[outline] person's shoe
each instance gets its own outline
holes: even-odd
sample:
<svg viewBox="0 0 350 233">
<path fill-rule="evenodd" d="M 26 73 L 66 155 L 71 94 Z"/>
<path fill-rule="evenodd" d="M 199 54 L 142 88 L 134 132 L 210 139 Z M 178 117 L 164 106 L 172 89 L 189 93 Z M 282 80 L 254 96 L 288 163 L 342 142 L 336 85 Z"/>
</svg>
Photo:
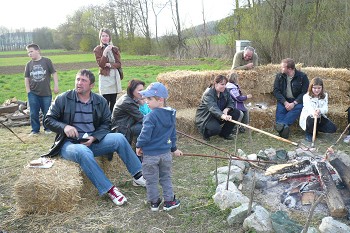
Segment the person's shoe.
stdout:
<svg viewBox="0 0 350 233">
<path fill-rule="evenodd" d="M 125 196 L 114 186 L 108 191 L 108 194 L 111 200 L 118 206 L 120 206 L 127 202 L 127 200 Z"/>
<path fill-rule="evenodd" d="M 203 140 L 206 141 L 210 141 L 210 137 L 204 136 L 203 134 Z"/>
<path fill-rule="evenodd" d="M 287 125 L 286 124 L 280 133 L 280 136 L 286 139 L 288 139 L 289 138 L 290 130 L 289 126 Z"/>
<path fill-rule="evenodd" d="M 344 139 L 344 143 L 349 143 L 350 141 L 350 135 L 347 135 Z"/>
<path fill-rule="evenodd" d="M 47 129 L 46 131 L 45 129 L 45 134 L 51 134 L 53 132 L 51 130 Z"/>
<path fill-rule="evenodd" d="M 244 127 L 240 127 L 239 129 L 239 133 L 245 133 L 246 129 Z"/>
<path fill-rule="evenodd" d="M 153 203 L 152 201 L 151 204 L 151 211 L 159 211 L 159 208 L 162 202 L 162 199 L 160 198 L 158 198 L 157 202 Z"/>
<path fill-rule="evenodd" d="M 309 142 L 312 142 L 312 134 L 306 132 L 305 136 L 305 140 Z"/>
<path fill-rule="evenodd" d="M 139 179 L 137 179 L 133 178 L 133 186 L 137 187 L 139 186 L 146 187 L 146 181 L 142 175 Z"/>
<path fill-rule="evenodd" d="M 174 197 L 172 201 L 164 201 L 164 203 L 163 210 L 168 211 L 176 208 L 180 205 L 180 201 L 179 200 L 175 198 L 175 194 Z"/>
<path fill-rule="evenodd" d="M 33 132 L 33 131 L 28 135 L 31 137 L 35 137 L 39 135 L 39 132 Z"/>
<path fill-rule="evenodd" d="M 284 124 L 276 123 L 275 126 L 275 130 L 279 133 L 283 130 L 284 126 Z"/>
</svg>

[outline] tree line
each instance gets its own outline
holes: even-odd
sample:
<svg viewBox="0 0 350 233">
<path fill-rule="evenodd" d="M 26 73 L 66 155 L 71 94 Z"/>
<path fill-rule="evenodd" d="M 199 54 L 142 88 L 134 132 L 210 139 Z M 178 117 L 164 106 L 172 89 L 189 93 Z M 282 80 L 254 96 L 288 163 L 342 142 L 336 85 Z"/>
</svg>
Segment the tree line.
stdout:
<svg viewBox="0 0 350 233">
<path fill-rule="evenodd" d="M 235 40 L 250 40 L 258 53 L 261 64 L 278 63 L 284 58 L 289 57 L 308 66 L 337 67 L 347 67 L 350 62 L 350 32 L 349 15 L 350 0 L 233 0 L 235 9 L 231 15 L 217 22 L 207 22 L 204 3 L 196 9 L 202 13 L 202 25 L 183 30 L 178 0 L 170 0 L 164 1 L 160 4 L 153 0 L 108 0 L 107 4 L 80 8 L 56 29 L 38 28 L 33 31 L 33 41 L 43 48 L 60 48 L 71 50 L 91 51 L 99 43 L 98 32 L 102 26 L 111 29 L 114 35 L 113 42 L 124 52 L 141 55 L 158 54 L 180 58 L 201 57 L 218 57 L 230 60 L 235 52 Z M 171 10 L 168 16 L 173 23 L 172 29 L 162 36 L 158 36 L 158 17 L 163 13 L 164 9 Z M 213 43 L 214 38 L 220 37 L 222 44 Z M 0 34 L 5 30 L 1 29 Z"/>
</svg>

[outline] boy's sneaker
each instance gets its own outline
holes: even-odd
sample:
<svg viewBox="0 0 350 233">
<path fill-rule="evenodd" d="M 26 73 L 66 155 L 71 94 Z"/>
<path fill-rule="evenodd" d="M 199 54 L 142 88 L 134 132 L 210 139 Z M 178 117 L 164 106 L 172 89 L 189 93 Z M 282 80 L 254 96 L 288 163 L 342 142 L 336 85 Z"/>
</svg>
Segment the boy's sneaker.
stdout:
<svg viewBox="0 0 350 233">
<path fill-rule="evenodd" d="M 349 143 L 350 141 L 350 135 L 347 135 L 344 139 L 344 143 Z"/>
<path fill-rule="evenodd" d="M 120 206 L 127 202 L 127 200 L 125 196 L 114 186 L 108 191 L 108 194 L 112 201 L 118 206 Z"/>
<path fill-rule="evenodd" d="M 159 206 L 161 205 L 162 201 L 162 199 L 160 198 L 158 198 L 157 202 L 153 203 L 152 201 L 151 204 L 151 211 L 159 211 Z"/>
<path fill-rule="evenodd" d="M 31 137 L 35 137 L 39 135 L 39 132 L 35 132 L 33 131 L 28 135 Z"/>
<path fill-rule="evenodd" d="M 175 194 L 174 197 L 172 201 L 164 201 L 164 203 L 163 210 L 168 211 L 178 207 L 180 205 L 180 201 L 179 200 L 175 198 Z"/>
<path fill-rule="evenodd" d="M 45 134 L 51 134 L 53 132 L 51 130 L 47 129 L 46 131 L 45 129 Z"/>
<path fill-rule="evenodd" d="M 139 179 L 137 179 L 133 178 L 133 186 L 139 187 L 138 186 L 146 187 L 146 181 L 142 175 Z"/>
</svg>

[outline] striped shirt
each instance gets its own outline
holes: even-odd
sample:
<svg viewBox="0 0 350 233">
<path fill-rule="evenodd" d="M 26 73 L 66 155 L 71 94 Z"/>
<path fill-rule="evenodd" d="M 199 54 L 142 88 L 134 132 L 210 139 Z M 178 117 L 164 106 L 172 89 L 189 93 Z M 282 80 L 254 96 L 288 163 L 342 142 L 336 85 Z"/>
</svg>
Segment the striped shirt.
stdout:
<svg viewBox="0 0 350 233">
<path fill-rule="evenodd" d="M 92 104 L 93 100 L 91 96 L 88 102 L 84 103 L 79 100 L 78 96 L 76 96 L 75 114 L 74 116 L 73 125 L 77 130 L 79 134 L 79 138 L 82 138 L 85 133 L 86 133 L 90 136 L 93 131 L 94 133 L 95 129 L 95 128 L 93 124 L 93 111 Z"/>
</svg>

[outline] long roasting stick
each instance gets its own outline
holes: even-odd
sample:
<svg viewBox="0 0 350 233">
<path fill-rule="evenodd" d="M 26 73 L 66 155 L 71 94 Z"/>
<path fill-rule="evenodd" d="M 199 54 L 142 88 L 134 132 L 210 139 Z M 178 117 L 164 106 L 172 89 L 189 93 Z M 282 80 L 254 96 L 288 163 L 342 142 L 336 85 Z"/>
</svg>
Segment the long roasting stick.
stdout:
<svg viewBox="0 0 350 233">
<path fill-rule="evenodd" d="M 268 136 L 272 137 L 278 140 L 289 143 L 296 146 L 299 146 L 299 144 L 295 142 L 293 142 L 289 140 L 275 135 L 262 130 L 256 128 L 246 124 L 242 123 L 238 121 L 232 120 L 227 120 L 233 123 L 241 125 L 245 127 L 253 130 L 264 134 Z"/>
<path fill-rule="evenodd" d="M 7 129 L 14 135 L 24 144 L 26 144 L 14 131 L 0 121 L 1 125 L 2 125 Z"/>
<path fill-rule="evenodd" d="M 183 156 L 187 156 L 204 157 L 213 158 L 224 159 L 239 160 L 241 161 L 252 162 L 267 163 L 276 164 L 276 162 L 270 161 L 257 160 L 253 160 L 245 159 L 237 157 L 227 157 L 212 155 L 199 154 L 189 153 L 183 153 Z"/>
</svg>

